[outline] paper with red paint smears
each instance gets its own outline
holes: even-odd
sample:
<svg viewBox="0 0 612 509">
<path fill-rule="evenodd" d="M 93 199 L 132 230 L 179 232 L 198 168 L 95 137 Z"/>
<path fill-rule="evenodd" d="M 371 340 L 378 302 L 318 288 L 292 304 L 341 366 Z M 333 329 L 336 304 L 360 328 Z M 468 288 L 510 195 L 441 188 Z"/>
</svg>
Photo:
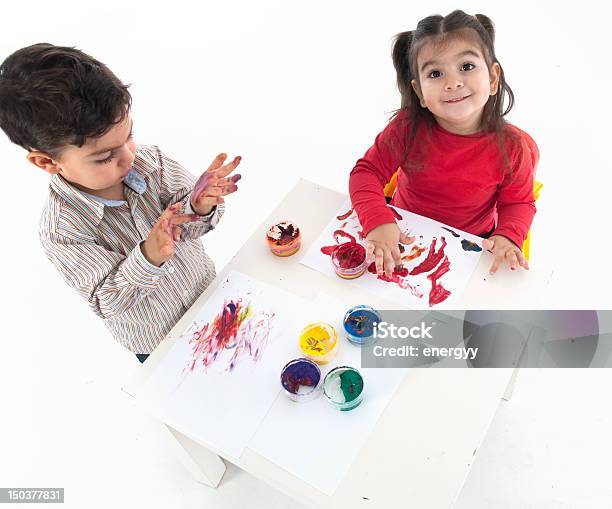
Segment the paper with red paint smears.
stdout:
<svg viewBox="0 0 612 509">
<path fill-rule="evenodd" d="M 166 355 L 136 395 L 137 400 L 158 418 L 185 434 L 223 452 L 232 458 L 238 459 L 263 418 L 281 391 L 279 378 L 281 367 L 290 359 L 298 355 L 297 342 L 287 341 L 291 337 L 298 338 L 303 323 L 295 320 L 295 309 L 309 310 L 311 303 L 236 271 L 231 270 L 203 305 L 196 317 Z"/>
<path fill-rule="evenodd" d="M 362 229 L 356 214 L 352 211 L 348 199 L 330 219 L 328 224 L 301 259 L 301 263 L 334 278 L 340 284 L 354 284 L 395 302 L 401 307 L 413 309 L 452 308 L 460 297 L 476 267 L 481 253 L 476 251 L 466 251 L 464 246 L 469 243 L 481 245 L 482 239 L 434 220 L 391 206 L 400 228 L 410 239 L 410 244 L 403 245 L 402 262 L 402 270 L 398 270 L 390 277 L 384 275 L 378 276 L 370 262 L 370 270 L 360 277 L 350 282 L 343 281 L 336 276 L 330 257 L 342 243 L 355 242 L 367 246 L 362 234 Z M 428 277 L 447 262 L 448 266 L 435 277 Z"/>
</svg>

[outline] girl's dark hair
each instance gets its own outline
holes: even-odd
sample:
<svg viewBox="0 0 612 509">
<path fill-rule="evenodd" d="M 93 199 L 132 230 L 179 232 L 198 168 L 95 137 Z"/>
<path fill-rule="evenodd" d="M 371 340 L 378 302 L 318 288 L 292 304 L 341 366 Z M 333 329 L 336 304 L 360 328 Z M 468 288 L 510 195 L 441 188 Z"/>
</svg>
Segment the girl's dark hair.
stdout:
<svg viewBox="0 0 612 509">
<path fill-rule="evenodd" d="M 53 157 L 57 157 L 66 145 L 82 146 L 87 138 L 98 137 L 106 133 L 116 124 L 124 119 L 131 106 L 131 97 L 127 87 L 104 64 L 75 48 L 56 46 L 44 42 L 20 49 L 8 57 L 0 66 L 0 126 L 12 142 L 28 150 L 34 149 L 49 153 Z"/>
<path fill-rule="evenodd" d="M 401 106 L 394 116 L 405 111 L 409 128 L 406 134 L 406 146 L 402 167 L 405 171 L 421 169 L 423 156 L 422 149 L 414 146 L 417 129 L 422 122 L 430 129 L 435 120 L 431 112 L 426 108 L 420 107 L 420 101 L 411 84 L 412 80 L 419 81 L 417 62 L 419 52 L 424 45 L 431 40 L 440 41 L 451 35 L 466 38 L 475 33 L 478 37 L 489 71 L 495 62 L 500 66 L 500 76 L 497 93 L 489 97 L 484 109 L 480 129 L 485 132 L 495 132 L 505 164 L 510 167 L 505 142 L 506 136 L 511 134 L 506 128 L 507 124 L 503 117 L 510 112 L 514 103 L 514 94 L 505 79 L 504 72 L 495 54 L 494 47 L 495 30 L 492 20 L 483 14 L 472 16 L 460 10 L 456 10 L 446 16 L 432 15 L 419 21 L 415 30 L 400 33 L 395 37 L 392 52 L 393 63 L 397 74 L 397 83 L 401 96 Z M 414 151 L 409 161 L 408 156 L 413 148 L 418 150 Z"/>
</svg>

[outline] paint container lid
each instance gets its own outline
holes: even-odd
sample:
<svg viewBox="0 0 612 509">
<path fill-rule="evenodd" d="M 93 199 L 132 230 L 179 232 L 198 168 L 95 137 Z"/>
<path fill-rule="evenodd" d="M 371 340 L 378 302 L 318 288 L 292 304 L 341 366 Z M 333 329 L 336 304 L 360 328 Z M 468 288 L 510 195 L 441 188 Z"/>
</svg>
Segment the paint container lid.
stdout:
<svg viewBox="0 0 612 509">
<path fill-rule="evenodd" d="M 287 244 L 292 242 L 300 236 L 300 229 L 294 222 L 287 220 L 282 220 L 269 227 L 266 233 L 267 239 L 274 242 L 279 245 Z"/>
<path fill-rule="evenodd" d="M 357 369 L 347 366 L 339 366 L 330 371 L 325 377 L 323 384 L 323 389 L 326 399 L 337 409 L 341 411 L 348 411 L 353 409 L 360 405 L 363 399 L 364 387 L 364 383 L 362 375 Z"/>
<path fill-rule="evenodd" d="M 321 322 L 317 322 L 306 326 L 300 333 L 300 338 L 299 342 L 302 353 L 308 358 L 320 365 L 328 364 L 335 356 L 338 348 L 338 337 L 334 327 L 329 324 Z"/>
<path fill-rule="evenodd" d="M 293 222 L 288 220 L 282 220 L 269 227 L 266 233 L 266 239 L 271 252 L 277 256 L 283 257 L 290 256 L 298 251 L 301 245 L 301 235 L 299 227 Z"/>
<path fill-rule="evenodd" d="M 294 401 L 299 402 L 309 401 L 319 396 L 321 392 L 322 382 L 321 372 L 317 364 L 306 358 L 298 358 L 287 363 L 282 369 L 280 378 L 282 386 L 286 395 Z"/>
<path fill-rule="evenodd" d="M 358 345 L 362 345 L 369 344 L 374 341 L 374 331 L 375 325 L 381 321 L 381 317 L 377 310 L 367 305 L 358 305 L 349 309 L 344 316 L 343 325 L 346 338 L 352 343 Z"/>
</svg>

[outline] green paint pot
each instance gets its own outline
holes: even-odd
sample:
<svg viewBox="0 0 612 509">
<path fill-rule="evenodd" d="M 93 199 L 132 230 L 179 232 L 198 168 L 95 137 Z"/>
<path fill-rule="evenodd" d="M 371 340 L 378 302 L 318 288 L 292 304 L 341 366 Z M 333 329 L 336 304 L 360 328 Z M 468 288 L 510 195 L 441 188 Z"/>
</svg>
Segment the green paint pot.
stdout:
<svg viewBox="0 0 612 509">
<path fill-rule="evenodd" d="M 330 371 L 326 376 L 323 383 L 323 389 L 326 399 L 336 408 L 341 411 L 348 411 L 353 409 L 360 405 L 363 399 L 364 383 L 362 375 L 354 368 L 346 366 L 339 366 Z"/>
</svg>

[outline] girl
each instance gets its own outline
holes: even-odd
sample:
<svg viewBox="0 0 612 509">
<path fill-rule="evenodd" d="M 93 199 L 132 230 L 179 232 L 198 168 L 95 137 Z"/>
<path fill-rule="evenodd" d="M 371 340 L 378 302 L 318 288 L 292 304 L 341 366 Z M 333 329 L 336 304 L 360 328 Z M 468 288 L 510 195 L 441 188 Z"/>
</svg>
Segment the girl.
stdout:
<svg viewBox="0 0 612 509">
<path fill-rule="evenodd" d="M 514 97 L 494 52 L 494 28 L 490 19 L 483 15 L 470 16 L 458 9 L 445 17 L 434 15 L 421 20 L 414 31 L 399 33 L 395 39 L 392 53 L 402 105 L 385 129 L 376 138 L 374 144 L 356 164 L 351 173 L 349 184 L 351 200 L 366 234 L 368 259 L 374 255 L 377 272 L 391 276 L 394 268 L 402 264 L 398 242 L 407 242 L 385 200 L 383 189 L 399 168 L 396 191 L 391 204 L 485 238 L 483 248 L 491 251 L 496 258 L 489 272 L 495 273 L 504 260 L 513 271 L 520 266 L 528 270 L 528 264 L 521 251 L 535 212 L 533 192 L 534 167 L 527 135 L 503 119 L 513 106 Z"/>
</svg>

